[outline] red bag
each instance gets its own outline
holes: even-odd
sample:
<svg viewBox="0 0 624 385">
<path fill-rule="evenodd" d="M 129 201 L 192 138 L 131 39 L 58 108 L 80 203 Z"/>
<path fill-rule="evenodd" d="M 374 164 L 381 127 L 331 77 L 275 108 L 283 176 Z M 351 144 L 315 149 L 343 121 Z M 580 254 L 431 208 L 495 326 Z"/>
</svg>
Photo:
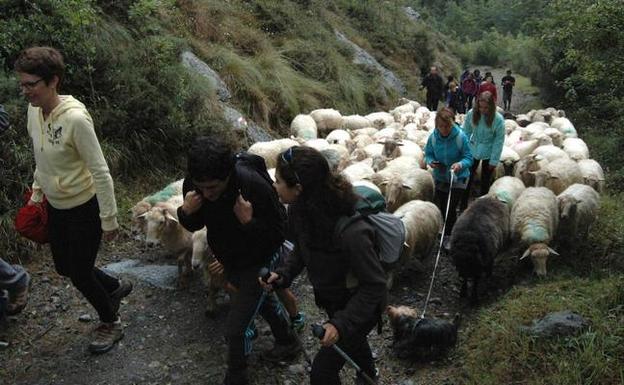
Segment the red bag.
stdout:
<svg viewBox="0 0 624 385">
<path fill-rule="evenodd" d="M 47 201 L 45 196 L 40 204 L 36 205 L 27 205 L 32 194 L 32 190 L 28 189 L 24 194 L 25 206 L 19 209 L 15 218 L 15 228 L 18 233 L 27 238 L 41 244 L 49 243 L 48 232 L 48 224 Z"/>
</svg>

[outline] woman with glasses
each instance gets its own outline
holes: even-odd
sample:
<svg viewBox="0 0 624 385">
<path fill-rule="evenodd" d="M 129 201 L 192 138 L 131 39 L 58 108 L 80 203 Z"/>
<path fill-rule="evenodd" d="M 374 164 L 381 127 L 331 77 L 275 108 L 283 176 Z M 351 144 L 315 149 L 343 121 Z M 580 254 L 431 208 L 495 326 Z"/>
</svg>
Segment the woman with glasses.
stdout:
<svg viewBox="0 0 624 385">
<path fill-rule="evenodd" d="M 311 385 L 329 385 L 340 384 L 339 373 L 345 361 L 331 346 L 335 344 L 344 350 L 363 370 L 372 379 L 377 375 L 368 341 L 367 335 L 379 321 L 381 312 L 385 307 L 387 294 L 385 274 L 374 246 L 374 229 L 365 219 L 356 220 L 345 229 L 340 236 L 334 234 L 338 218 L 354 215 L 357 198 L 351 184 L 338 174 L 332 173 L 326 160 L 318 150 L 304 146 L 291 148 L 278 156 L 275 187 L 282 203 L 289 204 L 289 230 L 294 238 L 295 250 L 271 275 L 265 288 L 288 287 L 305 266 L 314 290 L 316 304 L 327 312 L 329 319 L 323 326 L 325 333 L 321 343 L 322 347 L 314 359 L 311 374 Z M 364 378 L 357 377 L 356 384 L 363 384 Z"/>
<path fill-rule="evenodd" d="M 63 57 L 57 50 L 47 47 L 32 47 L 21 52 L 14 65 L 23 94 L 29 102 L 27 121 L 27 129 L 33 143 L 36 166 L 29 205 L 40 205 L 45 193 L 47 204 L 50 247 L 56 270 L 60 275 L 67 276 L 98 313 L 101 323 L 96 329 L 89 350 L 93 353 L 103 353 L 111 349 L 123 336 L 122 324 L 118 312 L 121 299 L 130 293 L 133 285 L 110 276 L 94 265 L 102 236 L 107 241 L 113 240 L 118 230 L 117 211 L 112 178 L 95 133 L 92 119 L 84 105 L 70 95 L 59 95 L 58 91 L 63 79 L 65 67 Z"/>
</svg>

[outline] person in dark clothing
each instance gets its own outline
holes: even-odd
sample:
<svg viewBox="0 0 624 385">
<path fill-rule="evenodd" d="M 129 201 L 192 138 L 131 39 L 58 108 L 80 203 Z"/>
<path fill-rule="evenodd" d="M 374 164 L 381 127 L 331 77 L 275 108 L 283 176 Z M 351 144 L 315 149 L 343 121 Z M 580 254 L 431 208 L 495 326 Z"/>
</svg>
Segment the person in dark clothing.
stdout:
<svg viewBox="0 0 624 385">
<path fill-rule="evenodd" d="M 377 376 L 367 335 L 379 321 L 387 300 L 386 277 L 374 245 L 375 230 L 364 218 L 353 221 L 339 236 L 335 231 L 338 218 L 354 215 L 358 197 L 354 194 L 352 185 L 339 174 L 332 173 L 327 162 L 320 152 L 312 148 L 302 146 L 289 149 L 278 156 L 275 186 L 282 202 L 289 204 L 289 229 L 293 235 L 295 250 L 269 277 L 267 288 L 288 286 L 305 267 L 313 288 L 316 304 L 327 312 L 329 320 L 322 325 L 326 332 L 321 342 L 322 347 L 315 357 L 310 376 L 312 385 L 340 385 L 339 371 L 346 362 L 331 346 L 335 344 L 344 350 L 362 369 L 371 379 Z M 364 379 L 358 376 L 355 383 L 363 384 Z"/>
<path fill-rule="evenodd" d="M 454 81 L 449 84 L 449 92 L 447 96 L 446 102 L 446 106 L 452 108 L 454 112 L 462 114 L 466 113 L 465 112 L 465 98 L 463 93 Z"/>
<path fill-rule="evenodd" d="M 510 108 L 512 96 L 513 87 L 515 86 L 515 79 L 512 75 L 511 77 L 512 71 L 507 69 L 506 76 L 502 78 L 503 96 L 504 110 L 508 111 Z"/>
<path fill-rule="evenodd" d="M 489 76 L 491 79 L 491 83 L 495 85 L 497 84 L 495 83 L 493 75 L 491 71 L 487 71 L 485 74 L 484 79 L 487 79 Z"/>
<path fill-rule="evenodd" d="M 462 91 L 466 99 L 466 103 L 467 109 L 471 109 L 473 106 L 473 102 L 474 98 L 477 94 L 478 90 L 478 86 L 476 82 L 472 73 L 470 73 L 467 77 L 462 84 Z"/>
<path fill-rule="evenodd" d="M 448 95 L 450 87 L 451 82 L 455 82 L 454 76 L 453 75 L 449 75 L 448 77 L 447 75 L 447 81 L 444 87 L 443 100 L 447 101 L 448 99 Z"/>
<path fill-rule="evenodd" d="M 439 101 L 442 99 L 443 95 L 444 88 L 444 84 L 443 80 L 438 73 L 437 67 L 433 66 L 430 69 L 430 73 L 422 80 L 421 86 L 427 90 L 426 95 L 426 100 L 427 108 L 431 111 L 437 111 Z"/>
<path fill-rule="evenodd" d="M 274 294 L 266 295 L 257 280 L 259 270 L 263 267 L 271 268 L 271 264 L 278 259 L 278 253 L 284 242 L 286 213 L 273 187 L 257 170 L 237 159 L 230 146 L 217 138 L 199 137 L 192 145 L 188 154 L 188 174 L 183 183 L 184 204 L 178 209 L 179 222 L 189 231 L 196 231 L 206 226 L 208 243 L 217 260 L 209 267 L 211 274 L 223 274 L 230 289 L 231 302 L 225 326 L 228 345 L 227 368 L 224 385 L 247 385 L 248 381 L 246 356 L 250 353 L 253 322 L 257 311 L 268 322 L 275 338 L 275 347 L 262 356 L 269 361 L 281 361 L 294 358 L 301 352 L 301 346 L 289 326 L 287 319 Z"/>
</svg>

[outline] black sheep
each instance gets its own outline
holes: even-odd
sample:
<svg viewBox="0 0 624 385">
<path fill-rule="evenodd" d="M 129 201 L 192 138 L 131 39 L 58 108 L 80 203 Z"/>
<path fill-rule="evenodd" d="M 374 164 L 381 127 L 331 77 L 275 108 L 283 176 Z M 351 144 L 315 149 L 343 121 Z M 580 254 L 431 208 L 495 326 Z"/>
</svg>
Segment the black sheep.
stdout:
<svg viewBox="0 0 624 385">
<path fill-rule="evenodd" d="M 494 260 L 498 252 L 502 250 L 509 237 L 509 224 L 510 218 L 509 209 L 506 204 L 491 196 L 484 196 L 474 201 L 458 219 L 453 228 L 451 238 L 450 255 L 462 280 L 460 296 L 464 298 L 467 294 L 467 281 L 472 279 L 472 287 L 471 302 L 474 306 L 478 301 L 477 293 L 479 280 L 484 272 L 488 277 L 491 276 Z"/>
</svg>

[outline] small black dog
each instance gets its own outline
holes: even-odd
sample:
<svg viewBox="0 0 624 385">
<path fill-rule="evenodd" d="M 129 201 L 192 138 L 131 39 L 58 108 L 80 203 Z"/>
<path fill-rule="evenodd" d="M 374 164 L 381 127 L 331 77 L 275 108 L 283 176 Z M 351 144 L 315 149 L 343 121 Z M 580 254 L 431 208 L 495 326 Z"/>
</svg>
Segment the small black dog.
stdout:
<svg viewBox="0 0 624 385">
<path fill-rule="evenodd" d="M 410 358 L 423 361 L 438 359 L 450 348 L 455 345 L 457 338 L 457 333 L 459 322 L 459 314 L 456 315 L 452 323 L 446 320 L 434 318 L 420 318 L 415 310 L 406 306 L 388 306 L 386 311 L 389 317 L 391 326 L 393 330 L 394 340 L 393 347 L 396 355 L 400 358 Z"/>
</svg>

